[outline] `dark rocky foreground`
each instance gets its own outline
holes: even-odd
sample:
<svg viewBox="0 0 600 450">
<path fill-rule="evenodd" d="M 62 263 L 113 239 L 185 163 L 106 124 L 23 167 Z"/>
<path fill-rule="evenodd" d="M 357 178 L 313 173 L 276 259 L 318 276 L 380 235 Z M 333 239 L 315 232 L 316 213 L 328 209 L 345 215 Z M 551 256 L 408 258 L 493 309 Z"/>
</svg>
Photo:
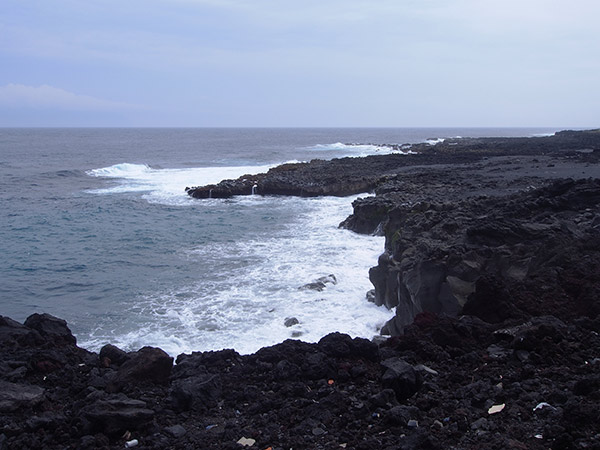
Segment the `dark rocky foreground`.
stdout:
<svg viewBox="0 0 600 450">
<path fill-rule="evenodd" d="M 424 155 L 397 155 L 306 164 L 322 167 L 310 175 L 315 191 L 306 191 L 308 168 L 274 171 L 289 194 L 300 195 L 354 193 L 362 176 L 377 195 L 356 200 L 353 214 L 342 225 L 361 233 L 377 232 L 386 236 L 385 251 L 370 273 L 375 289 L 370 299 L 397 311 L 385 331 L 395 336 L 373 342 L 334 333 L 313 344 L 290 340 L 243 357 L 232 350 L 178 355 L 176 363 L 160 349 L 147 347 L 128 354 L 109 344 L 98 355 L 79 348 L 65 321 L 46 315 L 33 315 L 23 324 L 0 316 L 0 449 L 122 448 L 135 440 L 138 448 L 227 449 L 456 449 L 600 449 L 600 176 L 599 161 L 600 132 L 564 132 L 554 138 L 459 140 L 436 146 L 416 146 Z"/>
</svg>

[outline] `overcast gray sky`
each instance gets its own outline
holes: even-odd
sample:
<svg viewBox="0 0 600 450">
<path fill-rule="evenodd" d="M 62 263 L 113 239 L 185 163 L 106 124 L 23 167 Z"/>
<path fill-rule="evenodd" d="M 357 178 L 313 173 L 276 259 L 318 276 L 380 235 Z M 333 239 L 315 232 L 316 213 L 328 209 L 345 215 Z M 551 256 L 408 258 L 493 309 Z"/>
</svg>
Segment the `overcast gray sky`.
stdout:
<svg viewBox="0 0 600 450">
<path fill-rule="evenodd" d="M 443 126 L 511 126 L 598 127 L 600 114 L 600 0 L 591 0 L 183 0 L 1 0 L 0 13 L 0 126 L 390 126 L 394 127 Z"/>
</svg>

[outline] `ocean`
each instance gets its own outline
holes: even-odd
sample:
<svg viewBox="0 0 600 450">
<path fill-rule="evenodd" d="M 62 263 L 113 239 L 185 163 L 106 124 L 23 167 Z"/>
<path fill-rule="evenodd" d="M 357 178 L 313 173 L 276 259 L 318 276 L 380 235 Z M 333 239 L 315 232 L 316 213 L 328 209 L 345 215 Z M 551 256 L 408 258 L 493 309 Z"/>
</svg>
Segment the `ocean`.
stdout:
<svg viewBox="0 0 600 450">
<path fill-rule="evenodd" d="M 394 313 L 367 302 L 364 295 L 371 287 L 367 270 L 375 264 L 384 244 L 383 237 L 359 235 L 337 227 L 352 211 L 353 197 L 306 198 L 247 196 L 230 199 L 193 200 L 184 192 L 187 186 L 205 185 L 249 173 L 260 173 L 279 163 L 384 153 L 390 150 L 377 144 L 407 144 L 458 136 L 529 136 L 553 133 L 558 130 L 545 128 L 445 129 L 422 128 L 410 129 L 226 129 L 16 129 L 0 128 L 0 314 L 21 321 L 34 312 L 46 312 L 66 320 L 82 347 L 97 351 L 108 342 L 130 351 L 147 345 L 160 347 L 173 356 L 186 352 L 231 348 L 245 354 L 292 337 L 314 342 L 334 330 L 371 339 Z M 338 281 L 320 292 L 299 287 L 333 273 Z M 298 324 L 287 328 L 283 322 L 294 316 Z"/>
</svg>

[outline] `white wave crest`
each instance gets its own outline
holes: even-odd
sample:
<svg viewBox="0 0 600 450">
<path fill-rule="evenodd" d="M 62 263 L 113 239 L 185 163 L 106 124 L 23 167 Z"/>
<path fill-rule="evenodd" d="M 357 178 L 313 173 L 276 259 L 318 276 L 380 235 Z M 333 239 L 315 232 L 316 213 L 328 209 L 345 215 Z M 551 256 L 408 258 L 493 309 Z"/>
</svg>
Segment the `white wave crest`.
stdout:
<svg viewBox="0 0 600 450">
<path fill-rule="evenodd" d="M 425 142 L 430 145 L 435 145 L 439 143 L 442 143 L 447 139 L 443 138 L 436 138 L 434 139 L 427 139 Z"/>
<path fill-rule="evenodd" d="M 177 169 L 156 169 L 144 164 L 122 163 L 107 167 L 86 171 L 89 176 L 115 179 L 115 183 L 109 187 L 87 191 L 94 194 L 114 194 L 132 192 L 145 192 L 144 198 L 151 202 L 173 205 L 180 205 L 189 204 L 189 198 L 185 192 L 186 187 L 202 185 L 215 184 L 225 179 L 234 179 L 246 174 L 253 174 L 265 172 L 274 165 L 185 168 Z"/>
<path fill-rule="evenodd" d="M 362 157 L 371 155 L 382 154 L 400 153 L 403 154 L 409 153 L 403 148 L 398 151 L 398 146 L 386 145 L 364 144 L 354 144 L 350 143 L 346 144 L 339 142 L 329 144 L 318 144 L 314 146 L 305 148 L 310 151 L 321 152 L 328 152 L 328 157 L 341 157 L 345 156 L 354 157 Z"/>
</svg>

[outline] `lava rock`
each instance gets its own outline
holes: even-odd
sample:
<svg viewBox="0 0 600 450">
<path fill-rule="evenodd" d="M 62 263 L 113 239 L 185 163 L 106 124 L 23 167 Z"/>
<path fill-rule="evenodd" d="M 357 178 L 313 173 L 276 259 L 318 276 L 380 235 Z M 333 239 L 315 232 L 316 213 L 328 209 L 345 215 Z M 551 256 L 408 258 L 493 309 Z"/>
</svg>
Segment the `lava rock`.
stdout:
<svg viewBox="0 0 600 450">
<path fill-rule="evenodd" d="M 52 340 L 54 344 L 67 344 L 72 345 L 76 344 L 76 338 L 72 334 L 65 320 L 57 318 L 47 313 L 41 314 L 35 313 L 28 317 L 24 323 L 26 327 L 33 329 L 39 332 L 44 338 Z"/>
<path fill-rule="evenodd" d="M 409 364 L 400 358 L 396 357 L 382 361 L 381 364 L 385 370 L 381 378 L 382 386 L 392 389 L 395 393 L 398 400 L 403 401 L 410 397 L 417 392 L 421 383 L 421 378 L 416 370 Z"/>
</svg>

